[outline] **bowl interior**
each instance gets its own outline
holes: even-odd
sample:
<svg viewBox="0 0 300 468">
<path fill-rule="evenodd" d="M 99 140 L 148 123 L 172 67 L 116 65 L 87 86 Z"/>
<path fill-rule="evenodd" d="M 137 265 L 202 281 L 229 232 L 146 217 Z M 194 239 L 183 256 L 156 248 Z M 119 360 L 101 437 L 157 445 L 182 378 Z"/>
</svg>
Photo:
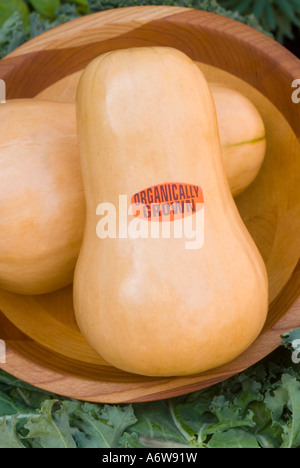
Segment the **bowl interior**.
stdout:
<svg viewBox="0 0 300 468">
<path fill-rule="evenodd" d="M 152 7 L 148 10 L 159 17 L 145 22 L 145 8 L 142 17 L 139 9 L 123 9 L 122 16 L 104 15 L 105 21 L 101 23 L 101 15 L 96 15 L 99 21 L 95 24 L 92 17 L 74 22 L 79 26 L 70 31 L 66 25 L 67 44 L 58 46 L 59 37 L 63 35 L 63 27 L 59 28 L 59 35 L 47 33 L 45 42 L 42 36 L 3 61 L 2 70 L 7 82 L 10 98 L 27 97 L 67 102 L 74 101 L 79 78 L 86 65 L 100 53 L 117 48 L 147 45 L 166 45 L 178 48 L 194 59 L 209 81 L 218 82 L 242 92 L 256 105 L 264 120 L 267 133 L 267 154 L 262 168 L 255 182 L 235 200 L 242 218 L 258 247 L 267 266 L 270 294 L 270 308 L 268 320 L 262 334 L 254 345 L 235 361 L 217 370 L 189 378 L 155 379 L 128 374 L 113 368 L 92 350 L 81 335 L 75 322 L 72 299 L 72 285 L 61 290 L 41 296 L 20 296 L 0 289 L 0 329 L 11 348 L 12 364 L 2 368 L 32 383 L 68 396 L 110 402 L 133 401 L 160 398 L 185 392 L 189 389 L 203 387 L 249 366 L 273 350 L 280 343 L 280 333 L 268 340 L 271 328 L 287 311 L 299 295 L 300 286 L 294 277 L 299 258 L 300 216 L 300 143 L 295 131 L 296 127 L 291 100 L 287 105 L 286 113 L 282 111 L 280 98 L 271 99 L 272 92 L 263 92 L 261 84 L 264 77 L 258 67 L 255 80 L 252 68 L 246 81 L 241 44 L 232 38 L 235 48 L 227 48 L 227 61 L 220 58 L 220 66 L 216 66 L 213 45 L 220 32 L 212 25 L 208 27 L 205 19 L 214 19 L 215 15 L 195 13 L 199 23 L 191 27 L 186 15 L 192 19 L 191 10 L 177 9 L 174 22 L 170 21 L 170 9 L 163 9 L 163 20 L 158 20 L 162 14 Z M 80 379 L 84 389 L 81 393 L 75 389 L 41 383 L 38 378 L 29 377 L 30 372 L 20 370 L 20 364 L 14 366 L 14 359 L 16 354 L 32 364 L 34 369 L 49 369 L 57 376 L 71 375 Z M 283 87 L 291 86 L 286 76 L 280 75 L 278 79 Z M 105 395 L 97 393 L 97 384 L 105 382 Z M 250 62 L 264 52 L 253 48 Z M 126 18 L 126 10 L 131 19 L 134 10 L 137 22 L 132 25 Z M 129 398 L 121 395 L 129 389 L 134 389 Z M 24 75 L 25 79 L 16 81 L 17 74 Z M 116 384 L 121 386 L 116 397 L 115 391 Z M 232 73 L 232 60 L 235 64 L 235 73 Z"/>
</svg>

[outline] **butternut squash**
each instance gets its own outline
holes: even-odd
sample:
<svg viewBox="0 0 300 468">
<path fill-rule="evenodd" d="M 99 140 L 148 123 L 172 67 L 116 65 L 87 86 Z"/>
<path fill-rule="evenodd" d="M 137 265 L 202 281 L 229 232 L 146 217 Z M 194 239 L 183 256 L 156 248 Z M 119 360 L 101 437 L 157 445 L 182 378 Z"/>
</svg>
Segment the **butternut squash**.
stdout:
<svg viewBox="0 0 300 468">
<path fill-rule="evenodd" d="M 248 98 L 239 92 L 217 83 L 210 83 L 210 87 L 214 100 L 216 106 L 220 136 L 222 144 L 222 155 L 231 190 L 234 197 L 243 192 L 256 178 L 260 170 L 266 154 L 266 135 L 264 123 L 260 114 L 257 109 Z"/>
<path fill-rule="evenodd" d="M 76 127 L 75 105 L 29 100 L 13 100 L 0 105 L 1 137 L 0 152 L 0 287 L 22 294 L 41 294 L 63 287 L 72 282 L 76 262 L 82 239 L 85 215 L 85 205 L 80 166 Z"/>
<path fill-rule="evenodd" d="M 198 373 L 225 363 L 242 353 L 257 337 L 265 323 L 268 307 L 268 283 L 265 265 L 235 206 L 223 167 L 215 106 L 207 82 L 198 67 L 183 52 L 167 47 L 142 47 L 113 51 L 102 55 L 91 62 L 81 77 L 77 95 L 77 117 L 81 163 L 87 210 L 84 238 L 74 276 L 74 303 L 76 319 L 82 333 L 93 348 L 109 363 L 125 371 L 150 376 L 176 376 Z M 202 249 L 187 250 L 186 238 L 125 235 L 124 213 L 119 206 L 120 194 L 130 210 L 130 200 L 138 200 L 141 193 L 150 203 L 151 188 L 181 187 L 192 196 L 202 190 L 204 199 L 205 237 Z M 115 207 L 118 224 L 117 236 L 107 225 L 107 234 L 100 237 L 96 234 L 102 209 L 108 203 Z M 129 224 L 139 220 L 141 233 L 144 227 L 164 224 L 134 217 L 132 213 L 129 217 Z M 197 222 L 196 217 L 201 210 L 185 218 Z"/>
</svg>

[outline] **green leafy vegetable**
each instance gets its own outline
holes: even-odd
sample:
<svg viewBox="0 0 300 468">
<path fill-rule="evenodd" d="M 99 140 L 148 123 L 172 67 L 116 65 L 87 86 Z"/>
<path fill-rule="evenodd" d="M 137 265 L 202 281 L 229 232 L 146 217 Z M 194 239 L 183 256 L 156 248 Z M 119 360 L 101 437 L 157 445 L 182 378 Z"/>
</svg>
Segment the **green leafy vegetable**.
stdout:
<svg viewBox="0 0 300 468">
<path fill-rule="evenodd" d="M 136 422 L 136 418 L 134 414 L 132 406 L 129 405 L 124 407 L 116 406 L 110 406 L 106 405 L 102 407 L 87 403 L 82 404 L 71 402 L 66 404 L 72 413 L 74 422 L 79 430 L 75 435 L 75 440 L 80 448 L 117 448 L 121 437 L 123 433 L 128 427 Z"/>
<path fill-rule="evenodd" d="M 26 41 L 28 37 L 28 33 L 20 16 L 16 11 L 15 13 L 6 20 L 0 29 L 0 58 L 5 56 Z"/>
<path fill-rule="evenodd" d="M 17 424 L 17 417 L 8 417 L 6 418 L 0 418 L 0 448 L 26 448 L 19 438 L 17 434 L 16 428 Z"/>
<path fill-rule="evenodd" d="M 88 2 L 87 0 L 71 0 L 70 4 L 71 3 L 77 5 L 77 9 L 78 13 L 86 14 L 90 12 Z"/>
<path fill-rule="evenodd" d="M 64 403 L 61 404 L 60 408 L 54 412 L 53 408 L 58 402 L 55 400 L 48 400 L 43 403 L 39 414 L 30 418 L 24 427 L 28 430 L 27 439 L 32 439 L 33 447 L 46 448 L 76 448 L 76 445 L 72 435 L 68 411 Z"/>
<path fill-rule="evenodd" d="M 157 402 L 142 404 L 135 406 L 135 414 L 137 421 L 130 429 L 130 433 L 134 435 L 142 446 L 150 448 L 153 447 L 187 447 L 191 443 L 192 445 L 195 437 L 193 431 L 189 432 L 189 428 L 181 424 L 181 420 L 177 418 L 174 412 L 174 403 L 171 401 L 160 401 L 162 402 Z"/>
<path fill-rule="evenodd" d="M 296 448 L 300 447 L 300 381 L 288 374 L 283 374 L 280 383 L 272 390 L 268 392 L 265 401 L 267 406 L 271 411 L 275 425 L 278 425 L 282 427 L 283 433 L 282 437 L 283 439 L 282 448 Z M 291 419 L 287 416 L 291 413 L 293 416 Z"/>
<path fill-rule="evenodd" d="M 252 434 L 243 430 L 237 429 L 232 429 L 226 432 L 218 433 L 214 434 L 209 443 L 209 448 L 260 448 L 260 447 L 255 436 Z"/>
<path fill-rule="evenodd" d="M 300 0 L 241 0 L 243 1 L 235 0 L 220 0 L 220 3 L 226 8 L 235 10 L 244 15 L 251 13 L 253 13 L 265 29 L 274 33 L 278 41 L 282 42 L 285 37 L 292 39 L 294 38 L 293 27 L 300 28 Z"/>
<path fill-rule="evenodd" d="M 28 24 L 29 22 L 29 10 L 27 4 L 22 0 L 0 0 L 0 27 L 2 26 L 5 21 L 11 17 L 14 13 L 18 13 L 21 20 L 24 24 Z"/>
<path fill-rule="evenodd" d="M 27 416 L 32 414 L 34 412 L 28 411 L 28 407 L 24 405 L 21 401 L 12 398 L 2 391 L 0 391 L 0 419 L 6 416 L 10 415 L 25 414 L 27 418 Z"/>
<path fill-rule="evenodd" d="M 44 16 L 53 20 L 55 16 L 55 12 L 58 10 L 61 5 L 60 0 L 29 0 L 29 2 L 35 10 L 37 12 Z"/>
</svg>

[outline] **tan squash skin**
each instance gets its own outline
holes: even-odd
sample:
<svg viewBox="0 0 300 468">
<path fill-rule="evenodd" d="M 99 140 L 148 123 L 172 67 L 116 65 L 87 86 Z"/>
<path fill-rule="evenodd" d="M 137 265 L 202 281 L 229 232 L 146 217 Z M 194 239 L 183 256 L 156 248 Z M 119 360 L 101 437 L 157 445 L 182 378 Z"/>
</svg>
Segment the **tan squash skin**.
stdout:
<svg viewBox="0 0 300 468">
<path fill-rule="evenodd" d="M 209 86 L 212 92 L 216 107 L 222 148 L 222 155 L 225 166 L 225 169 L 233 196 L 236 197 L 246 189 L 256 178 L 261 168 L 266 152 L 266 142 L 264 122 L 258 110 L 248 98 L 238 91 L 229 88 L 219 83 L 209 82 Z M 62 79 L 51 86 L 52 93 L 56 93 L 60 101 L 74 103 L 79 80 L 83 71 L 79 71 Z M 42 99 L 47 96 L 47 89 L 39 93 L 39 98 Z"/>
<path fill-rule="evenodd" d="M 0 105 L 0 114 L 2 138 L 0 144 L 0 185 L 1 189 L 0 206 L 0 287 L 22 294 L 41 294 L 63 287 L 72 282 L 74 270 L 82 239 L 85 216 L 85 202 L 81 175 L 76 127 L 76 117 L 74 105 L 28 100 L 13 100 Z"/>
<path fill-rule="evenodd" d="M 237 356 L 249 346 L 261 331 L 266 318 L 268 307 L 268 286 L 265 265 L 235 206 L 223 168 L 215 107 L 206 81 L 197 66 L 181 52 L 172 48 L 156 47 L 121 50 L 105 54 L 89 64 L 80 82 L 77 97 L 79 139 L 83 177 L 87 203 L 87 217 L 83 244 L 76 268 L 74 282 L 74 303 L 77 322 L 83 334 L 96 351 L 111 364 L 126 371 L 151 376 L 168 376 L 194 374 L 221 365 Z M 201 250 L 185 250 L 186 239 L 99 239 L 96 235 L 96 226 L 99 220 L 95 210 L 100 202 L 111 202 L 118 208 L 119 194 L 131 196 L 141 190 L 156 184 L 176 181 L 202 186 L 205 202 L 205 243 Z"/>
<path fill-rule="evenodd" d="M 220 136 L 222 144 L 222 155 L 229 183 L 233 196 L 235 197 L 244 191 L 256 178 L 260 170 L 266 154 L 266 135 L 264 123 L 257 109 L 247 97 L 240 93 L 216 83 L 210 83 L 210 87 L 216 106 Z"/>
</svg>

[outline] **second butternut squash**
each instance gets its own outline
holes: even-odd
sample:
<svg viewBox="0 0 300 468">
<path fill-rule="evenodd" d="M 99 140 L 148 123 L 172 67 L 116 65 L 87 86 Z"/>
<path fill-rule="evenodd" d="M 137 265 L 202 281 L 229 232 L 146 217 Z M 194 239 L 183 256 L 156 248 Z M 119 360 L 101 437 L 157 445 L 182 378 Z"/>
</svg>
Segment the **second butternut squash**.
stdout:
<svg viewBox="0 0 300 468">
<path fill-rule="evenodd" d="M 21 99 L 9 101 L 0 105 L 1 136 L 0 149 L 0 287 L 21 294 L 41 294 L 61 288 L 72 282 L 74 270 L 82 239 L 85 215 L 85 205 L 79 158 L 74 105 Z"/>
</svg>

